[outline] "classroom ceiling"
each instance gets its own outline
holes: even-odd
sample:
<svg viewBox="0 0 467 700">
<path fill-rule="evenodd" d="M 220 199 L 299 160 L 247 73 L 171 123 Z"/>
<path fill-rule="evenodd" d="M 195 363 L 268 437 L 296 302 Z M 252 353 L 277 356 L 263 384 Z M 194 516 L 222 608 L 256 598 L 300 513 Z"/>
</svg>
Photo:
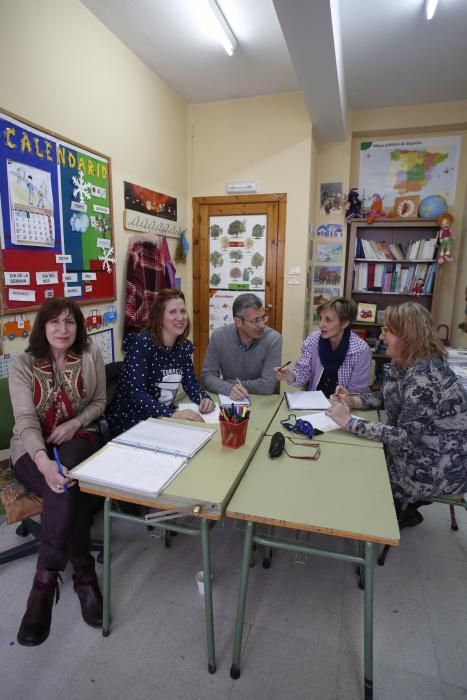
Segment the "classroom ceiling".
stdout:
<svg viewBox="0 0 467 700">
<path fill-rule="evenodd" d="M 467 99 L 467 0 L 439 0 L 437 13 L 431 23 L 425 20 L 423 0 L 217 0 L 237 39 L 238 45 L 233 57 L 229 57 L 217 41 L 208 34 L 198 12 L 199 4 L 206 0 L 80 0 L 83 4 L 150 68 L 187 102 L 194 103 L 270 94 L 298 89 L 302 90 L 319 142 L 339 141 L 345 137 L 345 116 L 347 108 L 364 109 Z"/>
</svg>

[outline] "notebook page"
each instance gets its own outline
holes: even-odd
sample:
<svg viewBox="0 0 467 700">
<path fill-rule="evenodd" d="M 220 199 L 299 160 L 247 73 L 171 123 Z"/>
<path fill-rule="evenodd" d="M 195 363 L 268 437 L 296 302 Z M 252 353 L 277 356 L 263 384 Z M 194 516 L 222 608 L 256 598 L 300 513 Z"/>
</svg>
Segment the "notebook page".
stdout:
<svg viewBox="0 0 467 700">
<path fill-rule="evenodd" d="M 210 423 L 216 424 L 219 422 L 219 418 L 220 412 L 219 407 L 216 403 L 214 408 L 211 412 L 207 413 L 200 414 L 205 422 Z M 199 412 L 199 407 L 196 403 L 181 402 L 178 407 L 180 411 L 181 410 L 190 409 Z"/>
<path fill-rule="evenodd" d="M 227 395 L 220 394 L 218 395 L 219 399 L 219 404 L 228 406 L 233 404 L 239 406 L 250 406 L 251 404 L 249 399 L 248 398 L 241 400 L 233 400 Z"/>
<path fill-rule="evenodd" d="M 89 482 L 136 493 L 143 493 L 155 496 L 159 494 L 181 470 L 186 465 L 186 459 L 180 457 L 122 446 L 109 443 L 108 446 L 71 471 L 72 477 Z"/>
<path fill-rule="evenodd" d="M 330 407 L 331 404 L 322 391 L 298 391 L 296 392 L 286 392 L 285 395 L 289 408 L 295 410 L 322 410 Z"/>
<path fill-rule="evenodd" d="M 122 444 L 139 447 L 151 450 L 157 450 L 172 454 L 176 454 L 192 457 L 213 435 L 213 429 L 181 425 L 167 421 L 163 422 L 157 419 L 150 418 L 137 424 L 114 439 L 113 443 Z"/>
</svg>

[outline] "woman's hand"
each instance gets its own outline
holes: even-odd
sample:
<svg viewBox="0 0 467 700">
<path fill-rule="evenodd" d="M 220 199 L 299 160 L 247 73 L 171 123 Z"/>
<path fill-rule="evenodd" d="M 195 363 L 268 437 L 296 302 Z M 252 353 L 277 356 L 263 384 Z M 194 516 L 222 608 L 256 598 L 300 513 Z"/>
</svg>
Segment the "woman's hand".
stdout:
<svg viewBox="0 0 467 700">
<path fill-rule="evenodd" d="M 36 453 L 35 458 L 36 466 L 43 476 L 47 484 L 51 491 L 57 494 L 65 493 L 65 485 L 69 488 L 76 485 L 76 481 L 66 476 L 62 476 L 59 472 L 57 462 L 53 460 L 49 459 L 46 452 L 42 450 Z M 68 468 L 62 465 L 62 468 L 65 475 L 68 474 Z"/>
<path fill-rule="evenodd" d="M 72 439 L 75 435 L 82 427 L 81 421 L 77 418 L 73 418 L 62 423 L 55 428 L 46 440 L 47 443 L 59 445 Z"/>
<path fill-rule="evenodd" d="M 347 389 L 339 385 L 337 385 L 335 394 L 330 395 L 331 404 L 342 403 L 346 405 L 351 408 L 361 409 L 363 408 L 363 404 L 361 399 L 358 395 L 350 394 Z"/>
<path fill-rule="evenodd" d="M 340 427 L 345 428 L 347 424 L 351 417 L 350 409 L 342 402 L 340 401 L 332 406 L 324 413 L 333 419 Z"/>
<path fill-rule="evenodd" d="M 295 380 L 295 375 L 293 371 L 288 368 L 281 368 L 277 367 L 273 369 L 275 376 L 279 381 L 283 381 L 289 383 L 287 384 L 292 384 Z"/>
<path fill-rule="evenodd" d="M 199 412 L 202 414 L 208 413 L 214 410 L 215 408 L 215 403 L 209 398 L 203 398 L 200 403 L 199 406 Z"/>
<path fill-rule="evenodd" d="M 171 418 L 188 420 L 200 422 L 204 422 L 204 420 L 200 413 L 191 409 L 184 409 L 182 410 L 178 410 L 174 412 L 171 416 Z"/>
</svg>

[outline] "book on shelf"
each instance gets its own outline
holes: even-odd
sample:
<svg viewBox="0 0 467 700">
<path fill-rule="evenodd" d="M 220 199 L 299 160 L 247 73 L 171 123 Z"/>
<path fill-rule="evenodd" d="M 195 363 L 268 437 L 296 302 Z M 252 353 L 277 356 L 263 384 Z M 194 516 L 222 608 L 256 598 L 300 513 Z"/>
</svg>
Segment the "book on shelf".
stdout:
<svg viewBox="0 0 467 700">
<path fill-rule="evenodd" d="M 70 471 L 70 476 L 75 479 L 135 494 L 158 496 L 186 465 L 188 460 L 210 440 L 216 430 L 200 427 L 183 425 L 153 418 L 148 418 L 126 431 L 106 445 L 99 451 Z"/>
</svg>

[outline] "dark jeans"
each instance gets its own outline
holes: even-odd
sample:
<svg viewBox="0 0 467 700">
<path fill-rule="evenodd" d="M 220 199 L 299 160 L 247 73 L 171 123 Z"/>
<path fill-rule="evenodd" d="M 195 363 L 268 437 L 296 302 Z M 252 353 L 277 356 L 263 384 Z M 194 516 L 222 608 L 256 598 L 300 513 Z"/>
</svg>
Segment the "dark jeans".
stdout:
<svg viewBox="0 0 467 700">
<path fill-rule="evenodd" d="M 26 453 L 15 464 L 13 468 L 17 478 L 30 490 L 43 499 L 40 544 L 37 565 L 37 569 L 64 570 L 69 560 L 76 571 L 86 569 L 94 562 L 90 550 L 91 499 L 80 491 L 77 483 L 66 492 L 54 493 L 49 487 L 31 457 Z M 62 464 L 69 469 L 76 466 L 100 448 L 100 436 L 96 433 L 89 439 L 77 436 L 59 446 L 58 451 Z"/>
</svg>

